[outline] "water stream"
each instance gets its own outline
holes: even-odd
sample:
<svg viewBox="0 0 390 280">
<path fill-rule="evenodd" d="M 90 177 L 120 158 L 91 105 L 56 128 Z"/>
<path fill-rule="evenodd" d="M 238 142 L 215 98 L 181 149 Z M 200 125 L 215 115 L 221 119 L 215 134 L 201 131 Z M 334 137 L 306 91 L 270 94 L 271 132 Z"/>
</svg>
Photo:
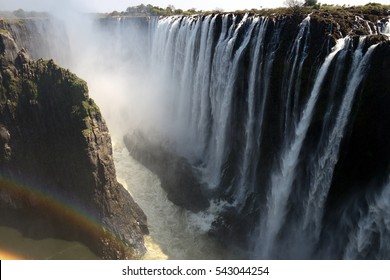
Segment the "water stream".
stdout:
<svg viewBox="0 0 390 280">
<path fill-rule="evenodd" d="M 131 157 L 126 148 L 121 142 L 114 142 L 114 160 L 116 168 L 118 180 L 130 193 L 143 210 L 147 216 L 150 235 L 145 238 L 146 247 L 148 251 L 143 259 L 224 259 L 226 255 L 224 248 L 220 245 L 207 234 L 215 217 L 221 206 L 213 202 L 208 210 L 196 214 L 175 205 L 167 199 L 167 193 L 161 188 L 159 178 Z"/>
</svg>

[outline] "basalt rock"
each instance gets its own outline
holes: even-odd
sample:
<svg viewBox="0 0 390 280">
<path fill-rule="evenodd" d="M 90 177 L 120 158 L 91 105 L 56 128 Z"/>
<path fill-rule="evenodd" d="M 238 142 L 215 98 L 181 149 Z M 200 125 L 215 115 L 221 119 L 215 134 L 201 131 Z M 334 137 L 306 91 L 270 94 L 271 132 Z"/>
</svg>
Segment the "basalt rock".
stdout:
<svg viewBox="0 0 390 280">
<path fill-rule="evenodd" d="M 128 134 L 123 138 L 130 155 L 158 176 L 161 181 L 161 186 L 167 193 L 168 199 L 177 205 L 192 211 L 197 212 L 206 209 L 209 205 L 208 200 L 202 191 L 202 186 L 197 178 L 193 168 L 186 159 L 181 157 L 170 151 L 161 144 L 153 142 L 140 132 L 132 134 Z"/>
<path fill-rule="evenodd" d="M 32 237 L 55 237 L 83 242 L 99 257 L 105 259 L 137 259 L 145 253 L 143 235 L 147 234 L 146 216 L 127 191 L 117 182 L 112 153 L 112 147 L 109 132 L 98 107 L 89 97 L 86 83 L 67 70 L 60 68 L 51 60 L 31 61 L 25 51 L 18 51 L 10 32 L 1 31 L 0 36 L 0 204 L 1 211 L 0 224 L 20 228 L 25 235 Z M 36 222 L 28 225 L 22 224 L 13 218 L 25 216 Z"/>
<path fill-rule="evenodd" d="M 0 16 L 0 32 L 2 36 L 2 40 L 6 45 L 3 49 L 0 42 L 0 50 L 1 52 L 5 51 L 5 56 L 11 58 L 13 62 L 20 50 L 24 49 L 32 59 L 37 59 L 42 58 L 47 60 L 52 59 L 61 65 L 67 65 L 70 60 L 70 52 L 69 39 L 64 24 L 60 21 L 46 14 L 41 14 L 37 16 L 25 17 L 5 16 L 4 18 Z"/>
</svg>

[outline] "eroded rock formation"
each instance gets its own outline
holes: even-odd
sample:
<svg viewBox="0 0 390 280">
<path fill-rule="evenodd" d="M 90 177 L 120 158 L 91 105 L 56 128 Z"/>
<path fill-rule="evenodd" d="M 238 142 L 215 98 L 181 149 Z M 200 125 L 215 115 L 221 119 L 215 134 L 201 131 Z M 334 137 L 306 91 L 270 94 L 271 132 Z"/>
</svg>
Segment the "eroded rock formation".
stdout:
<svg viewBox="0 0 390 280">
<path fill-rule="evenodd" d="M 196 172 L 193 167 L 189 164 L 185 158 L 181 157 L 170 151 L 160 143 L 153 142 L 140 132 L 132 134 L 127 134 L 124 138 L 124 142 L 132 157 L 145 166 L 159 177 L 161 182 L 161 186 L 167 193 L 168 199 L 177 205 L 189 210 L 196 212 L 204 210 L 209 206 L 209 202 L 202 190 L 202 186 L 196 176 Z"/>
<path fill-rule="evenodd" d="M 388 258 L 388 248 L 377 244 L 387 244 L 390 229 L 381 222 L 389 217 L 382 210 L 376 199 L 388 186 L 390 160 L 388 108 L 389 104 L 388 70 L 389 60 L 389 9 L 369 10 L 365 8 L 341 9 L 303 10 L 299 13 L 270 12 L 264 16 L 249 13 L 215 14 L 162 18 L 151 22 L 151 64 L 156 72 L 162 68 L 164 83 L 154 86 L 163 93 L 168 103 L 160 102 L 157 107 L 166 109 L 167 121 L 156 126 L 167 144 L 164 148 L 141 138 L 141 145 L 128 145 L 131 154 L 153 171 L 157 162 L 159 178 L 175 174 L 169 164 L 163 164 L 166 150 L 181 155 L 199 171 L 197 180 L 204 182 L 208 198 L 227 202 L 209 232 L 229 245 L 233 244 L 245 249 L 254 258 Z M 172 184 L 173 188 L 167 188 L 169 198 L 183 191 L 182 184 Z"/>
<path fill-rule="evenodd" d="M 30 60 L 27 53 L 17 45 L 7 23 L 2 21 L 0 35 L 0 206 L 1 210 L 0 224 L 20 228 L 25 235 L 35 237 L 55 237 L 79 241 L 88 245 L 95 254 L 104 259 L 128 259 L 139 258 L 145 251 L 143 236 L 148 233 L 145 215 L 126 190 L 117 182 L 112 154 L 112 147 L 109 132 L 98 107 L 89 97 L 86 83 L 67 70 L 61 68 L 52 61 Z M 26 216 L 35 222 L 27 225 L 17 221 L 20 216 Z"/>
</svg>

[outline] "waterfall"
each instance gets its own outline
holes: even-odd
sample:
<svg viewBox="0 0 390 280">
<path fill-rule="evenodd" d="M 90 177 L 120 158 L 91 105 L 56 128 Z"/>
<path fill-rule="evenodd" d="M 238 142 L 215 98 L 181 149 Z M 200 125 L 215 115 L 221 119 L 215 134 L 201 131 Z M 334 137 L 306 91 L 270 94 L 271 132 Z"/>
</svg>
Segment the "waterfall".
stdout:
<svg viewBox="0 0 390 280">
<path fill-rule="evenodd" d="M 66 65 L 70 58 L 69 48 L 70 50 L 66 29 L 62 22 L 52 17 L 45 18 L 24 19 L 24 24 L 10 24 L 10 30 L 17 46 L 26 50 L 33 59 L 55 59 L 56 62 L 62 65 Z M 29 35 L 34 33 L 34 36 Z"/>
<path fill-rule="evenodd" d="M 389 35 L 387 34 L 390 34 L 390 23 L 389 21 L 387 22 L 383 24 L 382 23 L 382 28 L 381 33 Z"/>
<path fill-rule="evenodd" d="M 178 219 L 185 230 L 177 230 L 184 240 L 191 240 L 191 233 L 202 235 L 195 240 L 206 240 L 198 248 L 208 247 L 209 241 L 205 236 L 207 231 L 223 241 L 240 248 L 239 256 L 259 259 L 355 258 L 373 255 L 366 254 L 373 242 L 388 240 L 386 226 L 377 226 L 386 221 L 380 196 L 369 196 L 369 185 L 359 186 L 355 194 L 348 173 L 349 144 L 351 137 L 356 142 L 355 130 L 364 125 L 367 113 L 361 114 L 362 98 L 383 98 L 386 103 L 386 84 L 382 85 L 387 58 L 379 59 L 376 53 L 389 47 L 385 35 L 349 36 L 339 39 L 344 33 L 340 25 L 320 25 L 314 13 L 299 21 L 293 17 L 278 17 L 243 14 L 215 14 L 138 19 L 120 18 L 101 23 L 96 30 L 103 29 L 112 43 L 108 52 L 93 52 L 109 62 L 112 78 L 120 84 L 122 79 L 126 81 L 121 91 L 124 97 L 119 107 L 130 103 L 128 113 L 119 113 L 131 129 L 140 130 L 153 142 L 184 159 L 191 165 L 203 193 L 210 201 L 210 208 L 196 214 L 182 213 L 166 199 L 163 190 L 157 198 L 171 217 L 167 223 L 174 223 Z M 169 248 L 171 233 L 158 234 L 165 227 L 158 217 L 149 219 L 158 230 L 151 230 L 153 237 L 173 259 L 188 256 L 207 259 L 198 251 L 180 253 L 186 242 L 177 242 L 181 246 Z M 359 26 L 371 27 L 371 23 L 357 18 Z M 383 245 L 375 257 L 386 257 Z M 365 110 L 376 110 L 378 104 L 369 104 Z M 334 221 L 340 213 L 344 215 L 340 224 Z M 151 216 L 157 215 L 155 209 L 148 209 Z M 125 169 L 121 167 L 121 176 L 127 177 Z M 107 37 L 102 37 L 98 43 L 103 45 Z M 382 84 L 378 94 L 373 88 Z M 340 238 L 331 236 L 335 232 L 340 233 Z M 146 193 L 156 193 L 157 187 Z M 380 32 L 386 33 L 387 24 Z M 144 200 L 146 208 L 150 198 Z M 96 65 L 95 70 L 105 70 Z M 374 82 L 369 80 L 381 76 Z M 91 89 L 97 91 L 98 84 Z M 375 234 L 369 234 L 374 227 Z"/>
<path fill-rule="evenodd" d="M 310 34 L 310 15 L 304 19 L 300 25 L 299 31 L 296 37 L 290 52 L 287 56 L 289 61 L 292 66 L 291 68 L 286 68 L 284 73 L 283 82 L 283 92 L 286 97 L 285 122 L 284 126 L 285 134 L 291 134 L 294 129 L 295 123 L 298 119 L 299 110 L 298 101 L 300 93 L 301 87 L 300 89 L 302 69 L 303 64 L 307 58 L 308 54 Z"/>
<path fill-rule="evenodd" d="M 221 259 L 225 258 L 227 254 L 222 247 L 207 236 L 207 232 L 219 209 L 218 205 L 212 204 L 209 210 L 206 212 L 196 214 L 182 209 L 167 199 L 166 194 L 161 187 L 158 177 L 130 157 L 127 150 L 121 143 L 117 144 L 114 141 L 114 158 L 116 165 L 118 179 L 132 195 L 136 200 L 148 217 L 150 236 L 145 239 L 148 252 L 144 259 Z"/>
<path fill-rule="evenodd" d="M 348 22 L 336 22 L 337 16 L 323 19 L 324 14 L 314 11 L 304 18 L 289 15 L 221 14 L 157 17 L 109 17 L 77 22 L 69 34 L 70 48 L 64 27 L 53 19 L 26 19 L 26 24 L 13 24 L 10 30 L 18 45 L 27 49 L 34 58 L 54 58 L 88 81 L 91 95 L 101 109 L 116 143 L 115 157 L 118 173 L 150 217 L 151 239 L 162 248 L 161 257 L 205 259 L 232 256 L 210 240 L 209 234 L 234 247 L 239 249 L 239 256 L 259 259 L 358 258 L 388 258 L 390 234 L 388 198 L 390 191 L 388 176 L 390 165 L 390 127 L 388 108 L 390 102 L 388 81 L 390 24 L 387 18 L 379 19 L 376 24 L 367 19 L 372 17 L 351 15 Z M 211 207 L 197 213 L 184 210 L 170 202 L 156 177 L 127 155 L 127 151 L 121 143 L 123 134 L 139 130 L 155 146 L 157 157 L 161 147 L 187 164 L 192 171 L 202 199 L 209 200 Z M 196 250 L 186 247 L 196 239 Z M 40 36 L 28 37 L 29 30 Z M 80 34 L 80 26 L 87 28 Z"/>
<path fill-rule="evenodd" d="M 152 50 L 153 68 L 162 69 L 164 73 L 173 73 L 170 78 L 163 74 L 175 86 L 170 88 L 168 100 L 175 104 L 172 117 L 169 131 L 173 131 L 182 138 L 177 144 L 178 152 L 189 158 L 201 159 L 205 161 L 202 170 L 203 176 L 211 189 L 219 186 L 230 145 L 231 131 L 232 106 L 235 83 L 239 73 L 239 66 L 251 40 L 253 32 L 256 26 L 266 24 L 266 20 L 255 17 L 250 18 L 246 15 L 239 21 L 236 16 L 224 15 L 222 19 L 222 29 L 217 43 L 214 45 L 214 29 L 216 16 L 207 16 L 203 21 L 196 17 L 176 17 L 168 18 L 158 22 L 157 29 L 153 42 L 153 46 L 159 46 Z M 244 38 L 239 44 L 235 43 L 243 32 Z M 171 46 L 169 38 L 176 38 L 176 44 Z M 227 26 L 230 20 L 238 23 Z M 164 56 L 158 53 L 165 49 Z M 260 27 L 263 33 L 266 28 Z M 161 59 L 169 60 L 168 64 Z M 167 65 L 174 70 L 166 69 Z"/>
<path fill-rule="evenodd" d="M 259 151 L 261 136 L 262 123 L 265 109 L 265 105 L 268 92 L 268 85 L 267 85 L 270 73 L 270 67 L 274 58 L 272 54 L 267 54 L 264 48 L 265 35 L 268 25 L 268 18 L 262 18 L 260 23 L 257 28 L 257 33 L 254 37 L 255 44 L 253 54 L 253 58 L 250 65 L 248 85 L 247 119 L 245 125 L 245 146 L 242 161 L 240 179 L 237 190 L 236 199 L 237 204 L 243 203 L 246 195 L 250 192 L 254 192 L 254 173 L 253 160 L 260 155 L 253 154 L 254 151 Z M 259 87 L 258 82 L 258 77 L 261 77 L 261 100 L 258 113 L 259 117 L 255 117 L 256 107 L 255 101 L 256 89 Z M 265 67 L 261 67 L 259 61 L 261 60 L 265 60 Z M 258 141 L 255 141 L 255 136 L 257 137 Z"/>
<path fill-rule="evenodd" d="M 198 169 L 200 180 L 205 183 L 210 191 L 228 195 L 230 204 L 239 213 L 245 210 L 249 197 L 254 196 L 265 202 L 251 235 L 253 258 L 310 258 L 315 252 L 323 226 L 322 221 L 342 141 L 345 136 L 355 98 L 370 66 L 371 55 L 377 45 L 373 45 L 366 49 L 366 36 L 358 40 L 348 37 L 340 39 L 322 62 L 317 51 L 316 64 L 308 65 L 307 60 L 313 60 L 313 38 L 310 15 L 300 23 L 291 44 L 284 52 L 286 67 L 282 70 L 274 68 L 282 47 L 280 40 L 286 26 L 281 19 L 277 24 L 266 17 L 246 15 L 240 17 L 233 15 L 218 15 L 164 18 L 156 22 L 156 28 L 152 42 L 152 68 L 162 69 L 163 75 L 169 82 L 169 87 L 164 89 L 169 104 L 168 121 L 171 125 L 167 137 L 173 141 L 176 152 L 185 157 Z M 280 143 L 276 145 L 275 152 L 278 158 L 268 160 L 262 153 L 264 143 L 271 119 L 269 106 L 274 94 L 279 94 L 282 98 L 278 119 L 281 123 Z M 312 153 L 307 154 L 305 144 L 310 138 L 313 117 L 320 110 L 324 111 L 317 144 L 313 144 Z M 271 164 L 265 177 L 259 181 L 259 168 L 264 166 L 263 160 Z M 274 77 L 278 70 L 281 74 L 279 84 L 275 87 Z M 308 70 L 313 73 L 313 82 L 307 82 Z"/>
<path fill-rule="evenodd" d="M 259 239 L 257 243 L 257 251 L 262 252 L 264 258 L 272 257 L 271 251 L 278 233 L 285 221 L 287 203 L 293 184 L 295 172 L 302 146 L 304 140 L 310 123 L 314 108 L 324 80 L 330 65 L 335 56 L 345 45 L 343 40 L 338 42 L 332 53 L 328 56 L 318 72 L 311 94 L 296 128 L 293 139 L 286 139 L 285 145 L 280 163 L 280 167 L 271 175 L 271 186 L 269 190 L 267 206 L 267 213 L 261 226 Z"/>
<path fill-rule="evenodd" d="M 315 224 L 314 230 L 317 240 L 319 235 L 320 225 L 323 210 L 328 191 L 330 187 L 333 171 L 338 159 L 339 148 L 342 139 L 345 133 L 345 128 L 348 122 L 351 109 L 356 92 L 366 72 L 369 65 L 369 60 L 375 45 L 371 46 L 367 52 L 363 55 L 362 50 L 365 42 L 364 37 L 361 37 L 357 48 L 354 53 L 352 60 L 352 65 L 347 79 L 348 83 L 345 90 L 343 99 L 338 113 L 337 114 L 336 121 L 327 139 L 322 151 L 317 154 L 318 156 L 313 164 L 312 177 L 310 184 L 309 196 L 305 212 L 305 217 L 304 228 L 307 228 L 310 219 Z M 351 39 L 346 37 L 347 45 L 350 44 Z"/>
</svg>

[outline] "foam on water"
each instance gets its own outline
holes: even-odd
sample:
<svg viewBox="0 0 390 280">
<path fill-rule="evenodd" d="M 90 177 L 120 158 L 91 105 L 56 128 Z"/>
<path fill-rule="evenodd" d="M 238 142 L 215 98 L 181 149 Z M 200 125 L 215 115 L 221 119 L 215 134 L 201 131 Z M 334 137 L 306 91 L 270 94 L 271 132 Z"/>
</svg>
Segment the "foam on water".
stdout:
<svg viewBox="0 0 390 280">
<path fill-rule="evenodd" d="M 207 235 L 207 233 L 220 210 L 225 204 L 213 202 L 209 208 L 205 212 L 193 213 L 175 205 L 167 199 L 167 193 L 161 188 L 159 178 L 135 160 L 130 156 L 125 146 L 120 142 L 113 143 L 114 159 L 117 173 L 118 181 L 123 184 L 143 210 L 148 218 L 148 225 L 150 232 L 150 236 L 145 237 L 145 241 L 148 252 L 144 257 L 146 259 L 222 259 L 226 256 L 223 248 Z"/>
</svg>

